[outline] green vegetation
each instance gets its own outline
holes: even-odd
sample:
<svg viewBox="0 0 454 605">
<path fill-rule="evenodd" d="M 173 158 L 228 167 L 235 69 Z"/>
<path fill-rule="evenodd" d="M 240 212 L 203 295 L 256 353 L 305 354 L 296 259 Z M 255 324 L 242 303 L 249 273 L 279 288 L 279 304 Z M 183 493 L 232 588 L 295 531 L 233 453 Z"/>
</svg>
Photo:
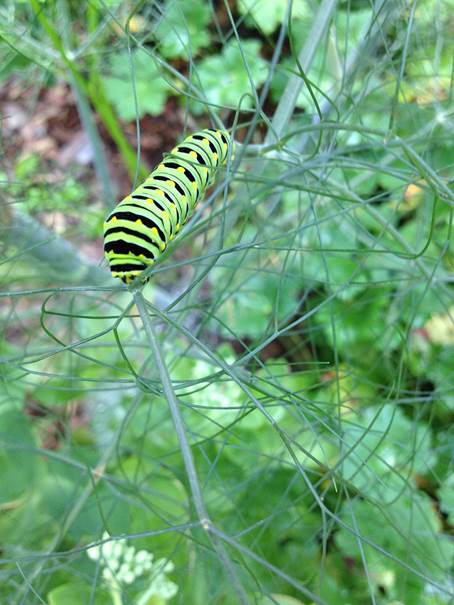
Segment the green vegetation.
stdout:
<svg viewBox="0 0 454 605">
<path fill-rule="evenodd" d="M 447 605 L 453 602 L 454 257 L 452 227 L 454 201 L 453 0 L 234 0 L 228 1 L 38 0 L 5 0 L 0 7 L 1 202 L 0 477 L 0 602 L 15 605 L 314 605 Z M 109 211 L 186 133 L 208 126 L 227 128 L 237 142 L 235 156 L 141 289 L 129 289 L 111 278 L 102 254 L 102 221 Z"/>
</svg>

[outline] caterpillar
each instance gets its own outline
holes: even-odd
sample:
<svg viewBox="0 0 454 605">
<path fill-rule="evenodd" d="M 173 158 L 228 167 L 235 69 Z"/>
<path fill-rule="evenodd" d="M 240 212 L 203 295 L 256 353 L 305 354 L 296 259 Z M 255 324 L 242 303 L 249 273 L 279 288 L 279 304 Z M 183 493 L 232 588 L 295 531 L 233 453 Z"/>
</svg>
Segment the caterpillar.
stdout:
<svg viewBox="0 0 454 605">
<path fill-rule="evenodd" d="M 163 160 L 141 185 L 117 204 L 104 223 L 104 253 L 113 276 L 128 284 L 144 270 L 157 261 L 170 242 L 189 218 L 198 202 L 203 198 L 205 191 L 214 181 L 218 168 L 226 162 L 232 142 L 229 133 L 219 130 L 206 129 L 189 136 L 169 153 L 164 155 Z"/>
</svg>

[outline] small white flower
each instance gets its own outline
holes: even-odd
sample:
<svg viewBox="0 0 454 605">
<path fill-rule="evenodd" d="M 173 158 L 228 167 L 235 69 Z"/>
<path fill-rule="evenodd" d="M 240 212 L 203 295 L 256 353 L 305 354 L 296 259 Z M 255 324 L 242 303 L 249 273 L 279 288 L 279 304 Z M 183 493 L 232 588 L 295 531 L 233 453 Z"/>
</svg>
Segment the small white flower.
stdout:
<svg viewBox="0 0 454 605">
<path fill-rule="evenodd" d="M 116 559 L 120 559 L 124 553 L 125 547 L 124 543 L 121 541 L 116 541 L 115 543 L 114 541 L 111 551 L 111 557 Z M 106 554 L 106 558 L 108 558 L 107 556 Z"/>
<path fill-rule="evenodd" d="M 132 573 L 135 575 L 131 567 L 128 563 L 123 563 L 120 567 L 117 575 L 120 580 Z"/>
<path fill-rule="evenodd" d="M 115 578 L 115 577 L 111 570 L 107 567 L 105 567 L 102 572 L 102 577 L 105 579 L 107 583 L 111 583 Z"/>
<path fill-rule="evenodd" d="M 94 545 L 88 548 L 86 552 L 87 552 L 88 557 L 93 560 L 98 560 L 104 553 L 104 549 L 106 546 L 106 544 L 103 544 L 99 545 Z M 108 540 L 110 539 L 110 535 L 106 532 L 104 532 L 101 539 L 103 541 Z"/>
<path fill-rule="evenodd" d="M 107 567 L 113 572 L 115 572 L 118 568 L 120 565 L 120 561 L 117 559 L 111 559 L 107 562 Z"/>
<path fill-rule="evenodd" d="M 178 586 L 173 582 L 165 578 L 161 584 L 159 593 L 158 593 L 160 597 L 166 600 L 171 599 L 178 591 Z"/>
<path fill-rule="evenodd" d="M 130 562 L 134 559 L 135 555 L 135 548 L 133 547 L 126 547 L 124 553 L 124 559 L 126 562 Z"/>
<path fill-rule="evenodd" d="M 112 539 L 106 531 L 101 539 L 106 543 L 87 547 L 87 557 L 93 560 L 100 560 L 102 568 L 102 576 L 106 583 L 118 591 L 121 584 L 132 584 L 138 577 L 144 575 L 147 571 L 151 576 L 151 580 L 146 591 L 142 595 L 137 605 L 145 605 L 153 595 L 165 600 L 172 598 L 178 591 L 178 586 L 167 578 L 165 574 L 172 572 L 174 568 L 174 564 L 166 558 L 159 559 L 153 564 L 154 555 L 144 549 L 136 551 L 134 547 L 130 546 L 122 539 Z"/>
<path fill-rule="evenodd" d="M 136 562 L 141 563 L 151 562 L 153 558 L 152 554 L 145 550 L 141 550 L 136 553 L 136 554 L 135 558 Z"/>
<path fill-rule="evenodd" d="M 170 559 L 160 558 L 162 559 L 157 560 L 155 566 L 158 568 L 160 573 L 169 573 L 173 571 L 175 567 L 172 561 L 168 560 Z"/>
<path fill-rule="evenodd" d="M 131 570 L 123 575 L 122 579 L 124 583 L 129 584 L 133 583 L 136 578 L 136 575 Z"/>
<path fill-rule="evenodd" d="M 93 560 L 97 561 L 100 557 L 100 547 L 98 546 L 93 546 L 88 548 L 86 552 L 88 557 Z"/>
</svg>

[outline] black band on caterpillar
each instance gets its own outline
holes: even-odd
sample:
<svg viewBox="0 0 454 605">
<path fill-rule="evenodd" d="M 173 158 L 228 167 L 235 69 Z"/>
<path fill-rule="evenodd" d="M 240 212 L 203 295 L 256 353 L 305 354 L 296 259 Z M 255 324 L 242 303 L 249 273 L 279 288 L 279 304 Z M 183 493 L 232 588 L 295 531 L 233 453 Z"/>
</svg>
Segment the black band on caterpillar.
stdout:
<svg viewBox="0 0 454 605">
<path fill-rule="evenodd" d="M 165 155 L 161 163 L 148 177 L 145 182 L 118 204 L 104 222 L 104 252 L 113 276 L 128 284 L 145 269 L 156 262 L 167 246 L 191 215 L 196 204 L 203 198 L 206 188 L 211 185 L 215 178 L 217 169 L 226 162 L 232 142 L 228 132 L 206 129 L 189 136 L 169 153 Z"/>
</svg>

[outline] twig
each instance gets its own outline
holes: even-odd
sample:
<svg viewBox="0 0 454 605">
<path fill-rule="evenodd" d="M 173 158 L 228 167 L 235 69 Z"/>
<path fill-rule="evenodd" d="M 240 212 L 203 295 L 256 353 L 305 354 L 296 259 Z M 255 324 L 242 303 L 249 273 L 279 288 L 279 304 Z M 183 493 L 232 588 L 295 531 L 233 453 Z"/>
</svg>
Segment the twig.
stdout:
<svg viewBox="0 0 454 605">
<path fill-rule="evenodd" d="M 249 601 L 245 592 L 234 571 L 233 564 L 218 537 L 218 533 L 208 515 L 205 506 L 192 452 L 189 444 L 179 406 L 165 361 L 155 335 L 154 330 L 141 289 L 137 289 L 133 293 L 134 300 L 140 315 L 149 345 L 153 352 L 165 396 L 168 403 L 177 436 L 196 513 L 202 527 L 209 537 L 215 551 L 225 568 L 232 582 L 242 605 L 248 605 Z"/>
</svg>

